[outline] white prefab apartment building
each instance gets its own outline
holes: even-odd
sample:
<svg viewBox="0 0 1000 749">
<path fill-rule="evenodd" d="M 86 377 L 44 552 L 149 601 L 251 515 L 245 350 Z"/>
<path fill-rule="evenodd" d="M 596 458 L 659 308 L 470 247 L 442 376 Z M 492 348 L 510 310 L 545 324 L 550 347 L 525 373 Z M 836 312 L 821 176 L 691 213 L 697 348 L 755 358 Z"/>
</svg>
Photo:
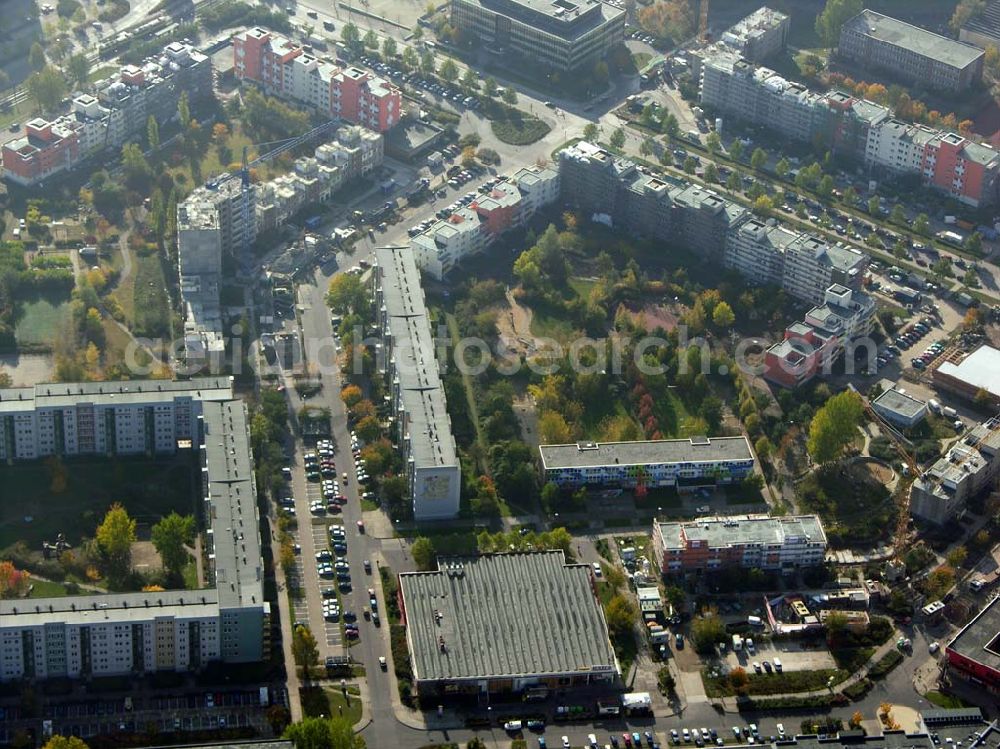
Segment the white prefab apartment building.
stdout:
<svg viewBox="0 0 1000 749">
<path fill-rule="evenodd" d="M 244 402 L 233 397 L 230 378 L 204 378 L 181 382 L 163 381 L 58 384 L 0 390 L 0 460 L 28 461 L 51 456 L 119 456 L 174 453 L 188 445 L 199 451 L 202 515 L 211 521 L 206 533 L 210 588 L 196 590 L 125 593 L 0 601 L 0 681 L 62 677 L 71 678 L 199 669 L 212 662 L 256 662 L 268 658 L 270 647 L 270 610 L 263 593 L 263 567 L 248 421 Z"/>
</svg>

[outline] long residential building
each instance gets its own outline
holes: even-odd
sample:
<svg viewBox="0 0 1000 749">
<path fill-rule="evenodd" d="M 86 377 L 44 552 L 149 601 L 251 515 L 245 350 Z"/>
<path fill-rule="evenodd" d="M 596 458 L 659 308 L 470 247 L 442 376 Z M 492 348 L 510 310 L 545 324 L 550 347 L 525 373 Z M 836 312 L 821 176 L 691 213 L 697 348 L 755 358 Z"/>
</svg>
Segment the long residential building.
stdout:
<svg viewBox="0 0 1000 749">
<path fill-rule="evenodd" d="M 439 280 L 465 258 L 482 252 L 508 230 L 524 224 L 541 208 L 554 202 L 559 196 L 560 174 L 556 171 L 546 167 L 526 167 L 499 181 L 486 192 L 479 195 L 468 205 L 457 210 L 411 238 L 410 245 L 418 267 Z"/>
<path fill-rule="evenodd" d="M 237 79 L 255 81 L 268 93 L 296 100 L 333 119 L 342 119 L 382 133 L 397 125 L 401 118 L 401 92 L 397 86 L 369 71 L 352 66 L 343 67 L 308 53 L 303 46 L 258 26 L 233 37 L 234 73 Z"/>
<path fill-rule="evenodd" d="M 102 150 L 119 148 L 138 133 L 144 133 L 149 117 L 163 123 L 175 115 L 180 95 L 186 92 L 192 106 L 214 95 L 211 59 L 186 43 L 172 42 L 160 53 L 137 65 L 124 65 L 111 76 L 96 83 L 92 89 L 73 96 L 68 113 L 51 120 L 36 117 L 26 124 L 22 136 L 5 144 L 2 150 L 3 175 L 7 180 L 27 186 L 36 185 L 63 171 L 77 167 L 82 161 Z"/>
<path fill-rule="evenodd" d="M 757 61 L 762 61 L 786 49 L 788 35 L 790 30 L 790 18 L 787 14 L 764 6 L 739 21 L 720 35 L 719 42 L 736 51 L 747 59 Z"/>
<path fill-rule="evenodd" d="M 789 81 L 768 68 L 755 65 L 733 51 L 723 50 L 706 56 L 700 67 L 700 97 L 702 104 L 714 112 L 751 124 L 765 127 L 783 136 L 802 142 L 821 143 L 870 167 L 891 174 L 913 174 L 919 176 L 923 183 L 971 206 L 996 203 L 1000 196 L 1000 152 L 957 133 L 905 122 L 893 117 L 889 109 L 876 103 L 835 90 L 822 94 L 809 91 L 804 85 Z"/>
<path fill-rule="evenodd" d="M 710 517 L 689 521 L 654 522 L 652 537 L 653 553 L 663 575 L 673 575 L 708 572 L 728 567 L 785 572 L 793 572 L 800 568 L 823 564 L 828 541 L 820 519 L 815 515 L 772 517 L 765 515 L 742 516 Z"/>
<path fill-rule="evenodd" d="M 886 71 L 898 80 L 918 86 L 952 93 L 965 90 L 981 79 L 985 55 L 984 50 L 967 43 L 948 38 L 866 8 L 842 25 L 837 52 L 838 57 L 866 69 Z"/>
<path fill-rule="evenodd" d="M 555 71 L 587 74 L 617 46 L 624 43 L 625 10 L 597 0 L 451 0 L 451 24 L 461 33 L 476 41 L 482 48 L 497 56 L 537 67 L 540 73 Z"/>
<path fill-rule="evenodd" d="M 800 322 L 794 323 L 786 328 L 783 340 L 770 346 L 765 353 L 762 375 L 771 382 L 791 388 L 801 386 L 819 375 L 831 373 L 833 364 L 848 350 L 853 361 L 854 344 L 860 347 L 859 339 L 867 340 L 869 358 L 874 358 L 877 346 L 866 338 L 873 331 L 876 320 L 876 306 L 869 296 L 836 283 L 826 289 L 824 303 L 811 309 Z"/>
<path fill-rule="evenodd" d="M 0 681 L 65 677 L 83 678 L 171 671 L 197 671 L 213 662 L 241 663 L 262 661 L 269 657 L 271 628 L 269 604 L 264 600 L 262 558 L 248 419 L 244 403 L 234 397 L 230 378 L 204 378 L 187 381 L 148 381 L 46 384 L 0 390 L 0 459 L 15 462 L 39 460 L 50 456 L 105 456 L 112 460 L 141 455 L 171 455 L 185 449 L 198 450 L 203 514 L 210 524 L 206 537 L 210 588 L 200 590 L 143 592 L 0 601 Z"/>
<path fill-rule="evenodd" d="M 956 517 L 965 507 L 968 500 L 995 484 L 1000 471 L 1000 419 L 994 418 L 969 430 L 959 441 L 952 445 L 946 454 L 913 482 L 910 491 L 910 512 L 914 517 L 940 525 Z"/>
<path fill-rule="evenodd" d="M 580 142 L 559 153 L 563 201 L 600 222 L 621 227 L 631 233 L 691 249 L 707 261 L 722 263 L 742 273 L 751 283 L 778 285 L 793 296 L 813 304 L 824 304 L 828 288 L 835 283 L 860 292 L 868 258 L 857 250 L 829 243 L 813 235 L 791 230 L 773 221 L 759 222 L 742 206 L 705 187 L 678 179 L 660 175 L 588 142 Z"/>
<path fill-rule="evenodd" d="M 551 444 L 539 446 L 543 483 L 553 483 L 562 488 L 577 488 L 585 486 L 633 489 L 637 488 L 674 487 L 681 491 L 693 491 L 701 487 L 739 483 L 754 471 L 754 455 L 745 436 L 664 440 L 647 440 L 608 443 L 582 442 L 561 445 Z"/>
<path fill-rule="evenodd" d="M 372 275 L 377 323 L 381 336 L 379 362 L 389 382 L 394 413 L 395 439 L 403 455 L 414 517 L 417 521 L 450 519 L 458 516 L 461 485 L 461 470 L 436 355 L 435 343 L 425 305 L 420 273 L 409 247 L 383 247 L 375 249 L 375 262 Z"/>
</svg>

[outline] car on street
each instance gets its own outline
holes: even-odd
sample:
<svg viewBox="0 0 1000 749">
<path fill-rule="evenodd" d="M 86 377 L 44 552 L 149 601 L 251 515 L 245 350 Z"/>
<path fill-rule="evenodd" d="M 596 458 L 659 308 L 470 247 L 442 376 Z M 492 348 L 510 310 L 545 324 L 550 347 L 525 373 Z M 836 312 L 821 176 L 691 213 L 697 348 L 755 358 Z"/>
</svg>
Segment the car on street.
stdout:
<svg viewBox="0 0 1000 749">
<path fill-rule="evenodd" d="M 504 730 L 512 733 L 516 732 L 521 731 L 522 727 L 522 722 L 519 720 L 512 720 L 504 723 Z"/>
</svg>

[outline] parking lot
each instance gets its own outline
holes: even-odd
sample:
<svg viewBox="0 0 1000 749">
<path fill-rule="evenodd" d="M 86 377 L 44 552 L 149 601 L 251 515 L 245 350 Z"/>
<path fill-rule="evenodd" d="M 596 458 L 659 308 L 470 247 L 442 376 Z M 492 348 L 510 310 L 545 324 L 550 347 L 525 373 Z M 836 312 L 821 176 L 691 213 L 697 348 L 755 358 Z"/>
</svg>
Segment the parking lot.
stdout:
<svg viewBox="0 0 1000 749">
<path fill-rule="evenodd" d="M 771 642 L 756 644 L 754 653 L 743 651 L 734 652 L 730 650 L 725 658 L 725 662 L 729 668 L 742 667 L 750 673 L 767 671 L 769 665 L 773 667 L 775 658 L 779 658 L 783 671 L 803 671 L 833 669 L 837 667 L 833 657 L 827 649 L 803 649 L 794 642 L 783 642 L 777 645 Z"/>
</svg>

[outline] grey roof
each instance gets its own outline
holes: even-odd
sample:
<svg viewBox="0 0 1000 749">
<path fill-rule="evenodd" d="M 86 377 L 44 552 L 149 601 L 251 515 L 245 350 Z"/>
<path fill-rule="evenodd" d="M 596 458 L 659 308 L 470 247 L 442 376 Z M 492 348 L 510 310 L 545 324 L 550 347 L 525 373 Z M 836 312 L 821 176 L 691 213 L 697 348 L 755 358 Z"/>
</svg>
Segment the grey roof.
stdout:
<svg viewBox="0 0 1000 749">
<path fill-rule="evenodd" d="M 619 18 L 625 14 L 624 9 L 614 7 L 599 0 L 461 0 L 466 4 L 479 7 L 534 27 L 544 32 L 569 40 L 576 39 L 601 25 Z"/>
<path fill-rule="evenodd" d="M 947 361 L 940 365 L 937 372 L 943 375 L 950 376 L 977 388 L 981 388 L 994 395 L 1000 396 L 1000 379 L 997 375 L 1000 370 L 1000 350 L 984 344 L 970 354 L 958 364 Z"/>
<path fill-rule="evenodd" d="M 997 641 L 1000 637 L 1000 598 L 995 598 L 987 604 L 979 614 L 963 627 L 948 645 L 947 649 L 1000 673 L 1000 645 Z"/>
<path fill-rule="evenodd" d="M 871 404 L 876 407 L 908 419 L 918 416 L 926 407 L 925 402 L 894 389 L 888 389 L 878 396 Z"/>
<path fill-rule="evenodd" d="M 819 517 L 815 515 L 773 517 L 765 515 L 714 517 L 682 522 L 660 522 L 657 529 L 662 539 L 664 549 L 684 549 L 689 541 L 704 540 L 710 549 L 751 544 L 783 544 L 787 539 L 799 538 L 826 543 L 826 536 Z"/>
<path fill-rule="evenodd" d="M 970 707 L 968 708 L 946 708 L 932 709 L 921 711 L 920 716 L 926 724 L 966 723 L 973 719 L 983 720 L 982 709 L 977 707 Z"/>
<path fill-rule="evenodd" d="M 170 745 L 155 747 L 151 747 L 147 749 L 294 749 L 294 743 L 287 739 L 273 739 L 271 740 L 227 741 L 222 743 L 217 743 Z"/>
<path fill-rule="evenodd" d="M 857 749 L 932 749 L 936 748 L 927 734 L 907 734 L 902 731 L 885 731 L 880 735 L 867 735 L 859 731 L 841 731 L 838 737 L 820 739 L 816 735 L 800 736 L 772 744 L 775 747 L 796 747 L 796 749 L 840 749 L 841 747 Z"/>
<path fill-rule="evenodd" d="M 982 13 L 974 15 L 963 24 L 962 31 L 967 30 L 995 38 L 1000 40 L 1000 0 L 995 0 L 988 4 Z"/>
<path fill-rule="evenodd" d="M 56 620 L 70 624 L 95 624 L 110 618 L 116 621 L 144 621 L 150 618 L 152 612 L 185 618 L 213 617 L 218 615 L 218 595 L 216 589 L 101 594 L 34 599 L 0 600 L 0 614 L 6 626 L 39 626 Z"/>
<path fill-rule="evenodd" d="M 456 559 L 440 559 L 437 572 L 402 573 L 400 577 L 408 639 L 416 681 L 456 680 L 507 676 L 576 673 L 596 667 L 618 671 L 603 613 L 593 591 L 590 566 L 566 563 L 562 551 L 547 552 L 523 552 Z"/>
<path fill-rule="evenodd" d="M 190 391 L 191 397 L 201 400 L 223 400 L 232 398 L 232 379 L 228 377 L 207 377 L 188 380 L 147 380 L 73 383 L 44 383 L 29 387 L 0 389 L 0 412 L 28 411 L 40 408 L 53 408 L 74 406 L 80 403 L 109 404 L 145 403 L 155 399 L 150 394 L 180 394 Z"/>
<path fill-rule="evenodd" d="M 966 43 L 953 40 L 874 11 L 866 9 L 845 23 L 842 29 L 854 31 L 884 42 L 910 50 L 918 54 L 955 67 L 964 68 L 984 54 L 983 50 Z"/>
<path fill-rule="evenodd" d="M 539 445 L 543 468 L 550 470 L 571 468 L 686 463 L 708 463 L 720 461 L 754 460 L 748 440 L 743 436 L 731 437 L 699 438 L 667 440 L 599 443 L 587 442 L 559 445 Z"/>
</svg>

